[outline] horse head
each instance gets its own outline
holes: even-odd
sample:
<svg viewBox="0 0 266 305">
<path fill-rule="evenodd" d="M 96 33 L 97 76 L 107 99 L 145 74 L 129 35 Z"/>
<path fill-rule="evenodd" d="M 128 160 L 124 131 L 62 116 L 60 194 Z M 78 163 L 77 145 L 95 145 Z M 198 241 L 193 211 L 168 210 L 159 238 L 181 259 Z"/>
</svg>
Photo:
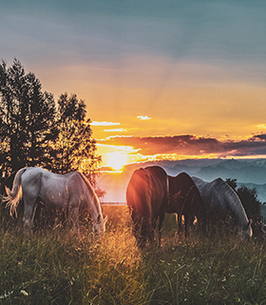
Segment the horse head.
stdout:
<svg viewBox="0 0 266 305">
<path fill-rule="evenodd" d="M 252 219 L 251 219 L 247 222 L 248 223 L 243 226 L 245 227 L 239 228 L 239 229 L 238 233 L 240 238 L 243 240 L 246 239 L 250 239 L 253 235 L 253 231 L 251 226 L 252 224 Z"/>
<path fill-rule="evenodd" d="M 106 229 L 105 225 L 108 218 L 107 215 L 105 218 L 100 214 L 97 219 L 98 220 L 94 222 L 93 228 L 93 232 L 95 236 L 96 240 L 100 239 L 103 235 L 105 233 Z"/>
</svg>

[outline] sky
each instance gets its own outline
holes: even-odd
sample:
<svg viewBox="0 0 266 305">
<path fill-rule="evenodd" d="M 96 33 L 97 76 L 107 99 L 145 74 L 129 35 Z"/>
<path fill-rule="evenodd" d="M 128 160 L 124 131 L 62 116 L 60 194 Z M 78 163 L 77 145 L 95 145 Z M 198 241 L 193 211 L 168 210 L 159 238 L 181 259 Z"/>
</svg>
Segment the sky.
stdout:
<svg viewBox="0 0 266 305">
<path fill-rule="evenodd" d="M 125 163 L 159 159 L 211 158 L 266 157 L 266 2 L 262 0 L 185 0 L 122 0 L 86 0 L 6 1 L 0 0 L 0 58 L 10 66 L 14 58 L 20 60 L 26 71 L 31 71 L 40 79 L 44 90 L 53 93 L 56 99 L 63 92 L 75 94 L 86 103 L 88 116 L 92 122 L 93 135 L 98 144 L 98 152 L 103 158 L 103 166 L 111 165 L 117 170 Z"/>
</svg>

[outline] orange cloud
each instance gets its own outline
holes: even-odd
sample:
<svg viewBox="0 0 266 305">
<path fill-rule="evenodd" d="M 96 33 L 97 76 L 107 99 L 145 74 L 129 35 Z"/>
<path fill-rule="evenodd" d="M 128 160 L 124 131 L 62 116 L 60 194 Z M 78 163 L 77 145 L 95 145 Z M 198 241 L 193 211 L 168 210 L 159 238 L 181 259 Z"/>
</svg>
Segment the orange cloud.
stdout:
<svg viewBox="0 0 266 305">
<path fill-rule="evenodd" d="M 123 128 L 119 128 L 117 129 L 104 129 L 105 132 L 124 132 L 127 130 Z"/>
<path fill-rule="evenodd" d="M 136 117 L 139 119 L 142 120 L 150 120 L 151 118 L 147 116 L 143 116 L 141 115 Z"/>
<path fill-rule="evenodd" d="M 94 121 L 89 125 L 94 126 L 102 126 L 100 127 L 105 126 L 113 126 L 120 125 L 120 123 L 118 122 L 109 122 L 103 121 L 99 122 L 100 121 Z"/>
<path fill-rule="evenodd" d="M 196 156 L 200 157 L 204 156 L 221 157 L 227 157 L 229 156 L 234 157 L 262 155 L 266 155 L 266 134 L 260 134 L 258 135 L 254 135 L 246 139 L 234 141 L 230 140 L 219 140 L 215 138 L 207 137 L 198 137 L 191 135 L 147 137 L 111 137 L 101 142 L 103 144 L 124 146 L 131 147 L 143 156 L 149 157 L 153 156 L 157 158 L 163 157 L 163 155 L 173 158 L 179 158 L 182 156 Z"/>
</svg>

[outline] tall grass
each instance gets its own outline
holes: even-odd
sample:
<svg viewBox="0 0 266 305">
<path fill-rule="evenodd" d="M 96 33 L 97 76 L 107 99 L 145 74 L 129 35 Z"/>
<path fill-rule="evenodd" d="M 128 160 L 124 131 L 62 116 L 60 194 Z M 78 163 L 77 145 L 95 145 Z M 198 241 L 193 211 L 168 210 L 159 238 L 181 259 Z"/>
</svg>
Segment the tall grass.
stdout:
<svg viewBox="0 0 266 305">
<path fill-rule="evenodd" d="M 255 240 L 248 242 L 240 242 L 234 234 L 217 234 L 203 238 L 193 231 L 187 240 L 175 234 L 176 227 L 173 215 L 167 215 L 164 223 L 163 244 L 160 250 L 152 244 L 141 251 L 136 247 L 135 240 L 132 234 L 130 218 L 126 207 L 104 207 L 104 214 L 108 216 L 107 232 L 101 241 L 97 243 L 93 242 L 89 228 L 83 229 L 81 239 L 70 235 L 68 229 L 58 227 L 48 230 L 44 233 L 38 229 L 30 238 L 25 236 L 18 226 L 0 230 L 0 304 L 266 304 L 266 255 L 264 243 Z"/>
</svg>

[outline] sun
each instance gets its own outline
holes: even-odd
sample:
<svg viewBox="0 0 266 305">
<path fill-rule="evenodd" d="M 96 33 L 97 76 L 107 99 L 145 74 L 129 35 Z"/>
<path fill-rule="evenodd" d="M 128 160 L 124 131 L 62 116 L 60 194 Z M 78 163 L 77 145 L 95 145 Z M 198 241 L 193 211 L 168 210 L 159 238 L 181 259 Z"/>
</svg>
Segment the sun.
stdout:
<svg viewBox="0 0 266 305">
<path fill-rule="evenodd" d="M 108 153 L 108 165 L 114 169 L 115 170 L 121 170 L 125 164 L 126 164 L 128 159 L 126 154 L 124 153 L 118 152 L 114 152 L 112 153 Z"/>
</svg>

